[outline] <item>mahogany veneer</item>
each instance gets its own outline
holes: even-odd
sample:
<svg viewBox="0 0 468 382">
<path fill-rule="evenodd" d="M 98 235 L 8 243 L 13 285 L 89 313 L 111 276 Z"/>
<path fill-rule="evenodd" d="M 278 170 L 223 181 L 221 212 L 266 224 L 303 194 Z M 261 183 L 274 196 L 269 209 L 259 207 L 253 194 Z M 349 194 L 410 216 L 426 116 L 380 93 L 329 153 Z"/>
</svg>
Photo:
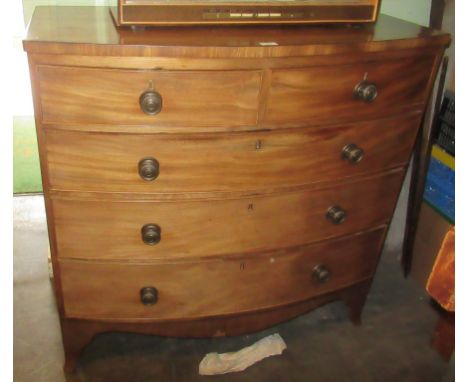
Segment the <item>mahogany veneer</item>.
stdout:
<svg viewBox="0 0 468 382">
<path fill-rule="evenodd" d="M 328 302 L 341 298 L 350 308 L 352 321 L 358 323 L 443 53 L 450 40 L 449 36 L 381 15 L 376 25 L 281 28 L 275 27 L 116 30 L 106 7 L 37 7 L 24 43 L 29 59 L 54 274 L 54 284 L 62 326 L 67 372 L 74 369 L 81 351 L 96 333 L 110 330 L 192 337 L 235 335 L 262 329 L 292 318 Z"/>
</svg>

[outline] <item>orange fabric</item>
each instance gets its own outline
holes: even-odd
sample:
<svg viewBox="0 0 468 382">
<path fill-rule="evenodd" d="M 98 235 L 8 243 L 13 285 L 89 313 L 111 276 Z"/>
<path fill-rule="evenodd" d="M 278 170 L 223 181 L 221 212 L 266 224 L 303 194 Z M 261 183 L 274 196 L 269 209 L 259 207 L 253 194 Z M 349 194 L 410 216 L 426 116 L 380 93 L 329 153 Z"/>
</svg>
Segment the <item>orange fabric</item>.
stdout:
<svg viewBox="0 0 468 382">
<path fill-rule="evenodd" d="M 445 310 L 453 312 L 455 309 L 455 227 L 451 227 L 444 239 L 438 254 L 431 273 L 426 284 L 426 290 Z"/>
</svg>

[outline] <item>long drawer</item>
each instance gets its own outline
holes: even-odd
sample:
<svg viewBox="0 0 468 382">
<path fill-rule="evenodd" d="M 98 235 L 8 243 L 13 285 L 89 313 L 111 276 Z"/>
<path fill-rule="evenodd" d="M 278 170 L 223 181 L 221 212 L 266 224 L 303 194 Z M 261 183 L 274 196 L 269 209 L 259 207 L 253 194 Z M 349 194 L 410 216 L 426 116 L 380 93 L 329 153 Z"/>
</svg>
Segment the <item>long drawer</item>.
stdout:
<svg viewBox="0 0 468 382">
<path fill-rule="evenodd" d="M 70 318 L 159 319 L 185 319 L 245 312 L 275 307 L 303 300 L 347 286 L 370 277 L 374 271 L 383 238 L 384 230 L 381 229 L 330 242 L 286 250 L 281 250 L 256 256 L 244 257 L 229 257 L 217 260 L 150 264 L 90 262 L 70 260 L 59 261 L 65 310 L 65 315 Z"/>
<path fill-rule="evenodd" d="M 109 199 L 98 200 L 74 199 L 70 197 L 53 197 L 52 201 L 58 254 L 61 258 L 101 259 L 167 259 L 185 257 L 194 257 L 268 250 L 304 244 L 361 231 L 382 224 L 388 223 L 398 196 L 403 176 L 403 170 L 396 170 L 383 175 L 346 183 L 336 183 L 328 188 L 316 190 L 305 190 L 267 195 L 257 195 L 237 199 L 156 201 Z"/>
<path fill-rule="evenodd" d="M 296 69 L 281 69 L 273 70 L 267 109 L 265 115 L 265 124 L 270 125 L 297 124 L 299 125 L 342 120 L 360 120 L 372 117 L 379 117 L 422 108 L 433 64 L 433 57 L 419 57 L 385 61 L 379 61 L 349 65 L 336 65 Z M 354 93 L 358 84 L 362 84 L 362 88 L 368 97 L 377 96 L 374 100 L 367 102 L 362 100 Z M 377 86 L 373 90 L 369 85 Z"/>
<path fill-rule="evenodd" d="M 240 191 L 300 185 L 373 173 L 404 165 L 408 160 L 420 120 L 419 114 L 408 117 L 319 128 L 313 128 L 285 131 L 226 134 L 179 134 L 133 135 L 75 132 L 51 129 L 46 132 L 46 147 L 50 188 L 60 190 L 159 193 L 202 191 Z M 342 154 L 350 147 L 354 147 L 347 157 Z"/>
<path fill-rule="evenodd" d="M 37 74 L 40 90 L 40 100 L 42 112 L 42 122 L 47 123 L 88 124 L 98 125 L 103 124 L 168 126 L 204 126 L 216 125 L 231 126 L 256 125 L 261 81 L 261 71 L 187 71 L 94 69 L 69 67 L 38 66 Z M 162 110 L 156 115 L 148 115 L 141 109 L 140 98 L 147 90 L 153 90 L 161 96 Z"/>
</svg>

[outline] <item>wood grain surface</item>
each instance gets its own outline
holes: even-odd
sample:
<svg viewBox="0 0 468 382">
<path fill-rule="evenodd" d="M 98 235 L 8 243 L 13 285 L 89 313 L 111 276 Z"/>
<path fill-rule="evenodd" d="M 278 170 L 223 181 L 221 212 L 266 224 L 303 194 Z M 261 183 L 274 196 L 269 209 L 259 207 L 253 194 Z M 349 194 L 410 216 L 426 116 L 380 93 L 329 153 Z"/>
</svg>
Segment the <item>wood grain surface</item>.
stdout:
<svg viewBox="0 0 468 382">
<path fill-rule="evenodd" d="M 429 78 L 434 61 L 434 57 L 419 57 L 415 58 L 370 62 L 352 65 L 339 65 L 294 69 L 273 69 L 267 107 L 264 124 L 268 126 L 278 124 L 285 125 L 311 123 L 315 121 L 326 123 L 331 120 L 335 122 L 343 119 L 350 120 L 360 120 L 372 117 L 391 115 L 400 112 L 422 109 Z M 367 103 L 357 98 L 353 93 L 356 85 L 365 79 L 377 86 L 378 96 L 373 102 Z"/>
<path fill-rule="evenodd" d="M 117 318 L 188 319 L 245 312 L 279 306 L 308 299 L 352 284 L 369 277 L 374 270 L 383 236 L 383 230 L 376 230 L 366 234 L 359 234 L 353 237 L 300 248 L 238 258 L 234 256 L 208 261 L 202 261 L 150 264 L 88 262 L 69 260 L 60 260 L 60 269 L 63 276 L 63 290 L 65 301 L 65 313 L 67 318 Z M 140 289 L 149 286 L 157 288 L 159 299 L 155 305 L 147 306 L 140 302 Z M 331 275 L 328 281 L 321 283 L 313 276 L 313 269 L 318 265 L 326 266 Z"/>
<path fill-rule="evenodd" d="M 212 256 L 226 254 L 268 250 L 304 244 L 361 231 L 389 222 L 397 199 L 404 173 L 401 169 L 383 175 L 362 180 L 342 186 L 311 191 L 301 191 L 275 194 L 266 196 L 260 195 L 238 199 L 230 199 L 190 201 L 130 201 L 124 202 L 99 200 L 95 201 L 53 198 L 53 205 L 59 258 L 145 260 Z M 141 229 L 145 224 L 157 224 L 161 229 L 161 241 L 155 245 L 148 245 L 142 242 Z M 349 215 L 342 224 L 334 224 L 325 217 L 328 209 L 336 204 Z"/>
<path fill-rule="evenodd" d="M 292 28 L 262 27 L 234 27 L 160 28 L 136 30 L 129 29 L 117 30 L 107 7 L 36 7 L 35 14 L 30 24 L 23 44 L 25 49 L 30 53 L 66 54 L 92 56 L 189 57 L 224 58 L 289 57 L 376 52 L 395 50 L 414 49 L 422 47 L 446 47 L 450 42 L 450 36 L 445 33 L 411 23 L 382 14 L 375 25 L 305 26 L 297 26 Z"/>
<path fill-rule="evenodd" d="M 388 169 L 403 166 L 407 163 L 419 125 L 421 116 L 417 113 L 406 117 L 342 125 L 269 132 L 255 132 L 232 134 L 163 134 L 149 135 L 107 134 L 67 131 L 51 129 L 46 130 L 46 146 L 50 187 L 54 190 L 106 192 L 155 193 L 177 193 L 221 191 L 257 191 L 262 189 L 309 184 L 375 173 Z M 159 162 L 159 175 L 154 181 L 145 181 L 139 176 L 138 163 L 144 157 L 152 157 Z M 364 158 L 356 165 L 340 158 L 343 147 L 354 143 L 364 150 Z"/>
<path fill-rule="evenodd" d="M 213 59 L 201 57 L 134 56 L 122 58 L 114 56 L 89 56 L 65 54 L 61 55 L 42 53 L 32 53 L 27 56 L 37 65 L 79 67 L 103 69 L 158 70 L 184 71 L 221 70 L 254 70 L 298 68 L 307 68 L 319 66 L 336 66 L 359 64 L 366 62 L 380 62 L 421 57 L 436 57 L 440 52 L 437 47 L 428 46 L 411 49 L 379 51 L 362 53 L 358 51 L 341 54 L 327 55 L 280 57 L 267 58 L 257 57 L 252 58 L 246 57 L 239 57 L 235 59 L 225 58 Z"/>
<path fill-rule="evenodd" d="M 161 126 L 165 132 L 168 126 L 180 127 L 184 126 L 223 126 L 226 131 L 238 126 L 285 127 L 289 125 L 304 125 L 375 118 L 422 109 L 427 87 L 427 80 L 433 66 L 434 56 L 392 60 L 339 66 L 321 66 L 297 69 L 274 69 L 267 83 L 263 83 L 264 91 L 261 95 L 262 71 L 185 71 L 149 70 L 142 71 L 126 70 L 107 70 L 44 66 L 37 66 L 39 85 L 41 90 L 42 122 L 48 124 L 139 125 L 152 126 L 156 133 Z M 163 98 L 162 112 L 154 116 L 148 116 L 140 109 L 139 98 L 143 92 L 152 86 Z M 354 95 L 354 88 L 365 78 L 376 85 L 379 93 L 376 100 L 370 103 L 363 102 Z M 222 83 L 222 92 L 218 90 Z"/>
<path fill-rule="evenodd" d="M 65 124 L 80 123 L 105 124 L 170 125 L 187 125 L 194 126 L 227 124 L 232 125 L 256 125 L 261 79 L 261 71 L 171 71 L 151 70 L 143 71 L 94 69 L 46 66 L 37 66 L 37 74 L 41 92 L 42 122 L 47 123 L 61 123 Z M 151 88 L 162 95 L 162 111 L 156 115 L 147 115 L 140 108 L 139 100 L 142 93 Z"/>
</svg>

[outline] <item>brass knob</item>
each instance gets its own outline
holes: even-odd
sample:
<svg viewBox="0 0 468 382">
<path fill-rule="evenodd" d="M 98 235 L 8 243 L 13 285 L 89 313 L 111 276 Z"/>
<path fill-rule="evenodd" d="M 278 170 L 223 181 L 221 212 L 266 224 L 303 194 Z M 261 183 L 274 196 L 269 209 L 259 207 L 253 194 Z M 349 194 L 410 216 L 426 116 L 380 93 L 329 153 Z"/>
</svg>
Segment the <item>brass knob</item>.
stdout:
<svg viewBox="0 0 468 382">
<path fill-rule="evenodd" d="M 162 109 L 162 96 L 157 92 L 153 90 L 148 90 L 141 94 L 139 101 L 141 109 L 145 114 L 150 115 L 155 115 L 159 113 Z"/>
<path fill-rule="evenodd" d="M 363 159 L 364 155 L 364 150 L 355 144 L 349 144 L 342 148 L 342 159 L 346 160 L 351 163 L 353 164 L 357 164 L 358 163 Z"/>
<path fill-rule="evenodd" d="M 340 224 L 344 222 L 346 218 L 346 212 L 339 206 L 332 206 L 327 210 L 326 217 L 330 221 L 335 224 Z"/>
<path fill-rule="evenodd" d="M 148 245 L 155 245 L 160 242 L 161 238 L 161 229 L 158 225 L 154 224 L 147 224 L 142 227 L 141 232 L 143 242 Z"/>
<path fill-rule="evenodd" d="M 149 306 L 156 304 L 158 300 L 158 291 L 156 288 L 152 287 L 143 287 L 140 291 L 140 299 L 143 304 Z"/>
<path fill-rule="evenodd" d="M 369 102 L 369 103 L 373 101 L 377 98 L 378 92 L 377 86 L 373 83 L 366 81 L 368 80 L 364 80 L 357 84 L 354 90 L 354 95 L 355 93 L 356 97 L 365 102 Z"/>
<path fill-rule="evenodd" d="M 139 161 L 138 168 L 139 174 L 142 179 L 146 181 L 152 181 L 158 177 L 159 175 L 159 163 L 155 158 L 149 157 L 148 158 L 144 158 Z"/>
<path fill-rule="evenodd" d="M 325 283 L 329 280 L 331 276 L 331 272 L 323 265 L 318 265 L 313 268 L 313 277 L 318 281 L 321 283 Z"/>
</svg>

